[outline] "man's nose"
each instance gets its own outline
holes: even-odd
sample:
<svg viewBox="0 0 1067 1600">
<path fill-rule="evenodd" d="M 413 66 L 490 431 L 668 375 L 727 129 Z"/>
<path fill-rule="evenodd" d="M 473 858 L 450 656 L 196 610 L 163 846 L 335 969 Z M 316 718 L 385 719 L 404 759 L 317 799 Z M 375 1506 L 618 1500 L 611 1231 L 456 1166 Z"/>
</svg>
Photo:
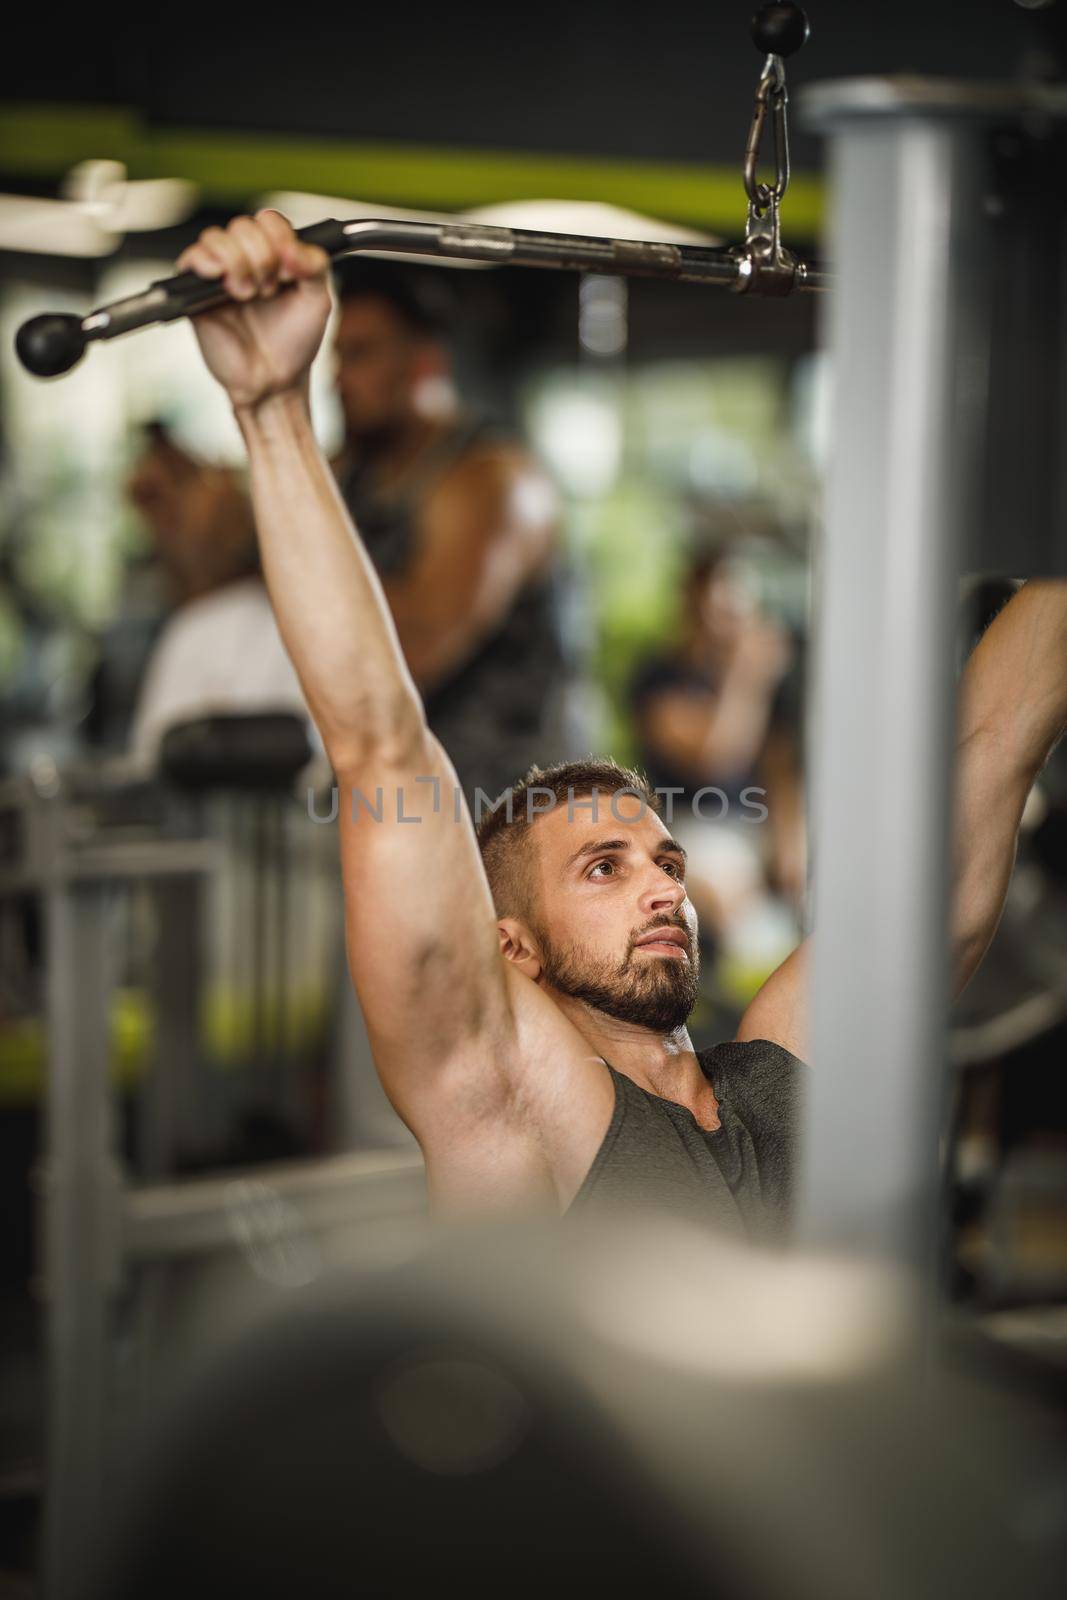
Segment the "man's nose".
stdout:
<svg viewBox="0 0 1067 1600">
<path fill-rule="evenodd" d="M 674 913 L 686 898 L 686 889 L 684 884 L 671 877 L 658 866 L 651 869 L 650 878 L 641 898 L 642 909 L 649 913 L 662 912 Z"/>
</svg>

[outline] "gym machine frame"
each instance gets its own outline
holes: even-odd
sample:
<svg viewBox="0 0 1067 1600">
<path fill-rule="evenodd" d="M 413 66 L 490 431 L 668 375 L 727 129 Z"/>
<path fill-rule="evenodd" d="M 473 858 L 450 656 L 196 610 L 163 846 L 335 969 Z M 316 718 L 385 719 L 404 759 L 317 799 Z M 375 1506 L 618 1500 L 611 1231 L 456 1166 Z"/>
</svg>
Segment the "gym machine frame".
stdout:
<svg viewBox="0 0 1067 1600">
<path fill-rule="evenodd" d="M 43 1202 L 39 1277 L 45 1312 L 48 1407 L 43 1566 L 45 1593 L 63 1596 L 78 1582 L 84 1550 L 102 1513 L 115 1411 L 112 1321 L 128 1271 L 233 1247 L 233 1172 L 163 1182 L 176 1126 L 192 1092 L 189 1068 L 198 1055 L 196 941 L 199 936 L 199 887 L 219 866 L 220 841 L 202 836 L 179 814 L 160 827 L 94 822 L 94 802 L 108 793 L 109 776 L 61 774 L 46 761 L 27 776 L 0 784 L 0 898 L 37 894 L 42 902 L 47 953 L 48 1065 L 45 1154 L 34 1181 Z M 117 977 L 112 958 L 116 897 L 141 883 L 159 896 L 159 937 L 153 985 L 157 1042 L 150 1083 L 142 1092 L 141 1132 L 153 1181 L 129 1184 L 117 1155 L 110 1075 L 112 1004 Z M 287 1208 L 302 1231 L 419 1218 L 425 1207 L 421 1156 L 413 1150 L 365 1151 L 254 1168 L 256 1183 Z"/>
<path fill-rule="evenodd" d="M 834 293 L 829 299 L 825 340 L 833 384 L 824 530 L 818 556 L 818 643 L 814 683 L 815 908 L 810 1085 L 801 1171 L 800 1230 L 804 1243 L 882 1256 L 914 1275 L 920 1311 L 930 1311 L 938 1251 L 938 1142 L 944 1121 L 951 853 L 950 809 L 955 717 L 954 667 L 959 579 L 964 571 L 1067 574 L 1067 474 L 1062 447 L 1067 423 L 1067 210 L 1060 170 L 1067 92 L 1062 86 L 870 79 L 828 83 L 806 91 L 804 114 L 828 136 Z"/>
</svg>

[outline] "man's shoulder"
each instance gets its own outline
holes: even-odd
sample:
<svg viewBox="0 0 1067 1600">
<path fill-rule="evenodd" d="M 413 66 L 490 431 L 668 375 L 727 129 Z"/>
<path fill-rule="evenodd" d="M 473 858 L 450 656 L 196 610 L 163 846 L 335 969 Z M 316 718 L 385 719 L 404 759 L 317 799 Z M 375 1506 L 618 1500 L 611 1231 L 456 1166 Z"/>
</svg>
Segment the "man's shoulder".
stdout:
<svg viewBox="0 0 1067 1600">
<path fill-rule="evenodd" d="M 711 1082 L 719 1097 L 730 1101 L 736 1109 L 765 1109 L 777 1103 L 784 1109 L 793 1106 L 809 1071 L 804 1062 L 778 1042 L 763 1038 L 726 1040 L 697 1052 L 702 1069 Z"/>
<path fill-rule="evenodd" d="M 727 1042 L 700 1053 L 705 1070 L 712 1078 L 721 1110 L 733 1125 L 735 1138 L 748 1138 L 755 1155 L 761 1192 L 775 1214 L 788 1212 L 793 1190 L 803 1097 L 808 1071 L 800 1060 L 776 1041 L 761 1039 Z"/>
<path fill-rule="evenodd" d="M 720 1041 L 695 1052 L 702 1061 L 709 1060 L 733 1070 L 755 1070 L 771 1067 L 775 1070 L 806 1071 L 806 1062 L 775 1038 L 750 1035 L 737 1035 L 733 1039 Z"/>
</svg>

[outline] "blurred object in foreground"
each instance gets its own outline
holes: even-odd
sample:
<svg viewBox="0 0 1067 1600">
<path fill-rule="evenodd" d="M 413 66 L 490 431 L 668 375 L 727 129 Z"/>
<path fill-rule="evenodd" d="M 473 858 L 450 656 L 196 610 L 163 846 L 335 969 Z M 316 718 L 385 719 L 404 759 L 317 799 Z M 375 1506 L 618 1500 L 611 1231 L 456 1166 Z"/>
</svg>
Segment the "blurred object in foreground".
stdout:
<svg viewBox="0 0 1067 1600">
<path fill-rule="evenodd" d="M 437 1238 L 409 1264 L 310 1285 L 214 1354 L 124 1462 L 123 1513 L 112 1520 L 106 1553 L 84 1597 L 188 1596 L 209 1572 L 217 1592 L 277 1596 L 403 1596 L 455 1588 L 470 1597 L 578 1594 L 767 1600 L 851 1600 L 874 1589 L 888 1600 L 947 1595 L 1051 1597 L 1064 1561 L 1063 1476 L 1040 1429 L 980 1383 L 936 1373 L 921 1383 L 904 1355 L 911 1303 L 907 1284 L 860 1264 L 735 1253 L 653 1223 L 589 1234 L 515 1225 Z"/>
</svg>

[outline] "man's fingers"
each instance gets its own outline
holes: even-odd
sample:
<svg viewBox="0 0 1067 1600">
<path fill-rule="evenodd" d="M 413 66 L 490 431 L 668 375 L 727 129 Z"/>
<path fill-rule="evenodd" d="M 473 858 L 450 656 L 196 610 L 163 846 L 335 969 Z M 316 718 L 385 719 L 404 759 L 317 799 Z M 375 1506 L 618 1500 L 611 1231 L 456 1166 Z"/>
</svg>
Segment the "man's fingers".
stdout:
<svg viewBox="0 0 1067 1600">
<path fill-rule="evenodd" d="M 194 271 L 206 278 L 222 279 L 227 292 L 236 300 L 246 301 L 259 296 L 270 298 L 280 285 L 324 276 L 329 267 L 329 256 L 320 248 L 302 243 L 286 218 L 276 211 L 264 209 L 254 217 L 242 216 L 233 219 L 225 229 L 213 226 L 204 230 L 197 241 L 179 257 L 177 267 Z"/>
<path fill-rule="evenodd" d="M 176 265 L 179 271 L 193 271 L 202 278 L 215 279 L 221 277 L 224 270 L 223 266 L 206 246 L 200 240 L 185 249 L 177 260 Z"/>
<path fill-rule="evenodd" d="M 294 272 L 289 258 L 292 251 L 299 246 L 294 230 L 288 220 L 281 213 L 268 208 L 257 212 L 255 220 L 262 232 L 270 241 L 278 255 L 278 281 L 282 283 L 291 283 L 299 274 Z"/>
<path fill-rule="evenodd" d="M 330 257 L 326 251 L 320 247 L 310 244 L 300 243 L 297 248 L 299 265 L 303 276 L 310 277 L 325 275 L 330 267 Z"/>
<path fill-rule="evenodd" d="M 236 299 L 249 299 L 255 292 L 255 287 L 249 266 L 240 247 L 239 242 L 228 229 L 212 226 L 203 231 L 198 242 L 199 247 L 218 263 L 222 271 L 214 276 L 221 276 L 227 292 Z"/>
<path fill-rule="evenodd" d="M 258 270 L 246 247 L 244 230 L 236 228 L 235 223 L 246 219 L 235 219 L 225 229 L 213 227 L 204 230 L 199 241 L 222 266 L 223 283 L 227 291 L 235 300 L 244 301 L 254 298 L 259 293 Z"/>
<path fill-rule="evenodd" d="M 311 282 L 324 276 L 330 259 L 320 248 L 297 243 L 288 249 L 283 256 L 283 281 L 290 283 Z"/>
<path fill-rule="evenodd" d="M 267 232 L 258 221 L 246 216 L 239 216 L 230 223 L 229 232 L 239 245 L 258 294 L 265 297 L 272 295 L 276 288 L 281 264 L 277 247 Z"/>
<path fill-rule="evenodd" d="M 236 227 L 236 223 L 242 219 L 234 219 L 227 227 L 224 234 L 228 248 L 228 268 L 224 283 L 229 293 L 238 300 L 248 300 L 258 296 L 259 286 L 257 270 L 247 248 L 244 232 Z"/>
<path fill-rule="evenodd" d="M 280 253 L 287 244 L 296 240 L 296 235 L 289 221 L 279 212 L 271 208 L 263 208 L 255 214 L 254 221 L 262 230 Z"/>
<path fill-rule="evenodd" d="M 324 275 L 328 269 L 330 258 L 321 248 L 303 243 L 298 237 L 288 220 L 278 212 L 268 208 L 257 213 L 255 220 L 271 239 L 278 252 L 281 264 L 280 281 L 292 281 Z"/>
</svg>

